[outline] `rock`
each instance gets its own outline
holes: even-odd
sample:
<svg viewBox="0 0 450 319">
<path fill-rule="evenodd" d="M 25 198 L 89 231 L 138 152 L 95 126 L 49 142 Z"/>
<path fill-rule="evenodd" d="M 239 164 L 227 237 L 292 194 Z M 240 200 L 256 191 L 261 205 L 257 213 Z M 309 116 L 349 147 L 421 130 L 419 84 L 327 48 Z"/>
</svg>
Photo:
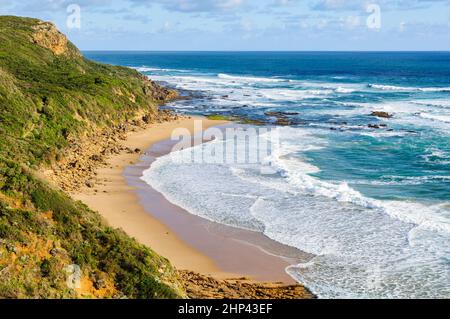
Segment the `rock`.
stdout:
<svg viewBox="0 0 450 319">
<path fill-rule="evenodd" d="M 69 48 L 68 44 L 68 40 L 66 36 L 59 31 L 53 23 L 40 21 L 39 24 L 32 27 L 34 31 L 32 35 L 32 41 L 40 46 L 48 49 L 52 51 L 56 55 L 64 55 L 71 54 L 77 56 L 82 56 L 77 50 L 73 48 Z"/>
<path fill-rule="evenodd" d="M 153 118 L 148 114 L 146 115 L 144 115 L 142 119 L 144 123 L 148 124 L 152 122 L 153 120 Z"/>
<path fill-rule="evenodd" d="M 314 298 L 314 296 L 306 289 L 300 285 L 296 285 L 286 286 L 281 283 L 257 283 L 247 278 L 222 280 L 186 271 L 181 271 L 179 273 L 187 293 L 190 298 L 223 299 L 238 299 L 242 298 L 255 299 L 291 299 Z"/>
<path fill-rule="evenodd" d="M 295 112 L 266 112 L 265 114 L 266 116 L 275 117 L 279 117 L 292 116 L 299 115 L 299 113 Z"/>
<path fill-rule="evenodd" d="M 98 290 L 101 289 L 106 288 L 107 284 L 106 285 L 106 281 L 103 275 L 101 274 L 95 274 L 93 280 L 94 288 Z"/>
<path fill-rule="evenodd" d="M 392 118 L 393 116 L 387 112 L 381 111 L 375 111 L 371 113 L 371 117 L 372 116 L 383 118 Z"/>
<path fill-rule="evenodd" d="M 73 168 L 77 167 L 78 163 L 78 161 L 75 161 L 68 164 L 68 166 L 72 168 Z"/>
<path fill-rule="evenodd" d="M 9 243 L 6 246 L 7 251 L 11 253 L 17 253 L 17 249 L 13 244 Z"/>
<path fill-rule="evenodd" d="M 368 127 L 371 128 L 376 129 L 380 129 L 380 126 L 376 124 L 369 124 Z"/>
<path fill-rule="evenodd" d="M 100 155 L 95 154 L 91 156 L 90 159 L 97 162 L 100 162 L 102 159 Z"/>
<path fill-rule="evenodd" d="M 277 119 L 278 120 L 274 123 L 277 125 L 281 125 L 284 126 L 298 124 L 293 120 L 289 119 L 288 116 L 294 116 L 300 114 L 296 112 L 266 112 L 265 115 L 271 117 L 276 117 Z"/>
<path fill-rule="evenodd" d="M 50 250 L 50 254 L 53 256 L 59 255 L 64 253 L 63 252 L 63 251 L 57 248 L 53 248 Z"/>
<path fill-rule="evenodd" d="M 285 118 L 279 118 L 275 123 L 276 125 L 285 126 L 291 125 L 291 121 L 289 119 Z"/>
<path fill-rule="evenodd" d="M 149 110 L 145 115 L 141 114 L 136 118 L 129 119 L 127 122 L 121 123 L 109 128 L 91 132 L 87 132 L 85 138 L 79 140 L 69 139 L 69 147 L 59 161 L 52 164 L 52 170 L 50 179 L 61 187 L 64 191 L 76 191 L 84 187 L 95 188 L 96 183 L 95 178 L 97 168 L 102 167 L 108 167 L 106 157 L 124 152 L 131 154 L 140 154 L 144 151 L 138 148 L 127 148 L 120 143 L 127 138 L 127 133 L 133 130 L 137 131 L 141 128 L 147 127 L 145 123 L 172 121 L 179 119 L 181 116 L 170 110 L 155 111 Z M 156 88 L 155 84 L 151 84 L 155 91 L 159 93 L 160 87 Z"/>
</svg>

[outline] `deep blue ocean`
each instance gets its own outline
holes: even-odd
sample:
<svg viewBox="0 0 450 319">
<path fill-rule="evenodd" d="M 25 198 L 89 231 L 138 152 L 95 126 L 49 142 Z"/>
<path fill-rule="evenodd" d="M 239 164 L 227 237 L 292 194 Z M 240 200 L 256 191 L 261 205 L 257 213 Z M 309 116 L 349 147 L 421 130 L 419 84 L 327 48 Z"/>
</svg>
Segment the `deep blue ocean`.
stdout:
<svg viewBox="0 0 450 319">
<path fill-rule="evenodd" d="M 167 106 L 188 114 L 218 114 L 231 115 L 276 124 L 277 118 L 272 112 L 284 112 L 290 126 L 276 126 L 282 140 L 275 161 L 277 175 L 265 176 L 253 167 L 221 164 L 191 165 L 184 164 L 173 165 L 173 154 L 160 158 L 146 174 L 145 179 L 170 200 L 194 214 L 222 223 L 265 233 L 270 238 L 315 255 L 311 261 L 289 267 L 286 271 L 321 297 L 450 297 L 450 53 L 388 52 L 358 53 L 302 52 L 85 52 L 86 57 L 102 62 L 135 68 L 153 79 L 193 94 L 194 98 L 172 103 Z M 389 113 L 393 118 L 381 118 L 371 115 L 376 111 Z M 205 148 L 227 141 L 215 141 L 201 146 Z"/>
</svg>

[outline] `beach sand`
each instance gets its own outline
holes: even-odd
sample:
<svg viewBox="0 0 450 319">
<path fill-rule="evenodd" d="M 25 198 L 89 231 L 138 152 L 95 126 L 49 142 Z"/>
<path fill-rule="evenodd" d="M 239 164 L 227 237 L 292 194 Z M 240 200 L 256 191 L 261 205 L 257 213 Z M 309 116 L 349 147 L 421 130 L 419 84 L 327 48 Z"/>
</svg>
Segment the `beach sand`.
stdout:
<svg viewBox="0 0 450 319">
<path fill-rule="evenodd" d="M 168 259 L 177 269 L 191 271 L 219 279 L 240 278 L 244 277 L 256 282 L 274 282 L 290 285 L 295 284 L 292 278 L 286 274 L 285 268 L 300 258 L 297 251 L 287 248 L 268 239 L 264 235 L 213 223 L 193 215 L 170 203 L 161 195 L 141 180 L 142 171 L 148 168 L 157 155 L 161 155 L 169 151 L 167 140 L 171 137 L 172 131 L 177 128 L 184 128 L 194 133 L 194 120 L 202 120 L 202 129 L 214 126 L 224 125 L 228 122 L 207 120 L 206 118 L 192 117 L 169 122 L 154 124 L 144 130 L 127 133 L 127 139 L 121 143 L 130 149 L 149 150 L 144 153 L 120 153 L 108 157 L 106 166 L 97 170 L 97 180 L 102 181 L 93 188 L 84 188 L 71 194 L 75 199 L 80 200 L 101 214 L 108 224 L 116 228 L 121 228 L 129 235 Z"/>
</svg>

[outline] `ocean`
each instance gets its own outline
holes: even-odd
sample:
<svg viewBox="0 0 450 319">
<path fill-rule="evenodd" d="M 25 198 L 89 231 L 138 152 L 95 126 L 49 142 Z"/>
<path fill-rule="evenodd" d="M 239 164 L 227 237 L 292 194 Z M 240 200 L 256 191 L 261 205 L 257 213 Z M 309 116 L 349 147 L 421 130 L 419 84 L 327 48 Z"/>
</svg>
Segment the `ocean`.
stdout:
<svg viewBox="0 0 450 319">
<path fill-rule="evenodd" d="M 442 52 L 192 52 L 85 52 L 86 57 L 102 62 L 135 68 L 151 78 L 192 94 L 193 98 L 170 103 L 167 107 L 188 114 L 218 114 L 265 122 L 276 130 L 281 142 L 271 159 L 276 171 L 272 174 L 264 174 L 254 165 L 241 165 L 230 163 L 186 163 L 174 161 L 183 155 L 183 151 L 160 157 L 144 175 L 144 180 L 171 200 L 191 213 L 217 222 L 263 233 L 274 240 L 314 255 L 307 263 L 289 266 L 286 270 L 293 278 L 304 284 L 321 298 L 450 298 L 450 53 Z M 230 142 L 225 139 L 218 139 L 196 147 L 206 149 Z M 375 117 L 371 112 L 388 112 L 393 118 Z M 285 125 L 275 125 L 281 116 Z"/>
</svg>

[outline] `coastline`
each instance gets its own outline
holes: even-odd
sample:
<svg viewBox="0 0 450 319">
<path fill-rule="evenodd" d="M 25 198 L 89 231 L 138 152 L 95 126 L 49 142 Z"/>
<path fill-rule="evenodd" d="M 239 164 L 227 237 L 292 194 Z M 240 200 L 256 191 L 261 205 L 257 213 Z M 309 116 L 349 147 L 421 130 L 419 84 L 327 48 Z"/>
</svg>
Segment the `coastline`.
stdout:
<svg viewBox="0 0 450 319">
<path fill-rule="evenodd" d="M 153 124 L 149 127 L 136 132 L 129 132 L 122 143 L 124 147 L 132 149 L 149 150 L 144 153 L 121 153 L 110 156 L 106 161 L 106 165 L 96 171 L 98 183 L 91 188 L 87 187 L 71 193 L 74 198 L 83 202 L 93 209 L 99 212 L 110 226 L 122 229 L 129 235 L 168 259 L 180 272 L 181 277 L 190 284 L 204 281 L 209 282 L 213 281 L 229 289 L 230 280 L 239 286 L 239 290 L 243 289 L 242 283 L 278 290 L 277 294 L 270 294 L 266 297 L 290 297 L 286 291 L 297 290 L 295 297 L 308 298 L 313 297 L 305 288 L 295 282 L 283 269 L 297 260 L 287 252 L 283 258 L 275 253 L 284 250 L 262 235 L 213 223 L 188 213 L 167 201 L 164 196 L 153 190 L 147 184 L 140 180 L 143 171 L 149 167 L 154 159 L 155 154 L 151 155 L 153 147 L 157 147 L 161 155 L 170 150 L 166 141 L 170 138 L 173 128 L 185 128 L 194 133 L 194 120 L 201 119 L 203 129 L 231 123 L 224 121 L 215 121 L 200 117 L 179 118 L 168 122 Z M 197 292 L 196 295 L 206 297 L 198 292 L 202 289 L 188 288 Z"/>
</svg>

